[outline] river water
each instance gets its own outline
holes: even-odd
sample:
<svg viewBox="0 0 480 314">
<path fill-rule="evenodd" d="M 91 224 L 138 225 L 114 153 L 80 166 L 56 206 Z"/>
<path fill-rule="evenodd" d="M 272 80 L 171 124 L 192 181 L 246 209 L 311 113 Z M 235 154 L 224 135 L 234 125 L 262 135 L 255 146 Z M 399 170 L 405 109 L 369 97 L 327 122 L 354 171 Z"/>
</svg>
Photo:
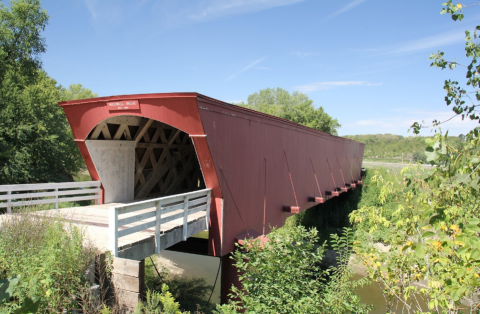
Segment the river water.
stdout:
<svg viewBox="0 0 480 314">
<path fill-rule="evenodd" d="M 164 250 L 161 252 L 160 256 L 172 262 L 176 267 L 184 271 L 180 276 L 185 277 L 196 277 L 205 278 L 207 284 L 213 286 L 219 266 L 220 258 L 208 256 Z M 221 273 L 221 269 L 215 286 L 211 301 L 211 303 L 220 303 Z"/>
</svg>

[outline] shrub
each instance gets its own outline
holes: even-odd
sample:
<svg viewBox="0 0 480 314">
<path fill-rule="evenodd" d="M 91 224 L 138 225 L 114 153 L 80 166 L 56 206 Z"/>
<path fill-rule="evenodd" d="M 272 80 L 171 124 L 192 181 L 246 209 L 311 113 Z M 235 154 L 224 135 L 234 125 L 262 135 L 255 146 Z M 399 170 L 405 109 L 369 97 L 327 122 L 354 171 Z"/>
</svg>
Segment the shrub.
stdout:
<svg viewBox="0 0 480 314">
<path fill-rule="evenodd" d="M 332 246 L 342 251 L 337 257 L 338 267 L 322 270 L 320 266 L 325 249 L 325 245 L 314 248 L 317 240 L 317 231 L 313 228 L 308 230 L 301 226 L 293 226 L 272 231 L 268 237 L 268 241 L 262 246 L 258 240 L 247 240 L 243 249 L 239 248 L 234 254 L 235 265 L 240 273 L 239 278 L 243 289 L 232 287 L 231 297 L 239 302 L 231 301 L 229 304 L 217 307 L 217 313 L 234 313 L 244 307 L 245 313 L 367 313 L 370 307 L 360 303 L 359 297 L 355 295 L 355 289 L 367 283 L 366 278 L 356 282 L 352 280 L 353 272 L 348 267 L 348 262 L 351 251 L 351 231 L 345 230 L 342 237 L 332 236 Z"/>
<path fill-rule="evenodd" d="M 179 310 L 180 304 L 177 302 L 169 291 L 168 286 L 164 284 L 162 288 L 161 292 L 157 292 L 149 290 L 147 290 L 146 298 L 145 302 L 139 302 L 136 308 L 134 314 L 179 314 L 183 313 Z"/>
<path fill-rule="evenodd" d="M 0 248 L 0 279 L 15 277 L 21 278 L 13 295 L 13 302 L 2 306 L 7 312 L 18 308 L 28 298 L 40 298 L 40 309 L 45 312 L 60 312 L 66 309 L 76 308 L 76 296 L 84 289 L 86 282 L 84 274 L 89 264 L 94 258 L 94 248 L 85 246 L 83 242 L 84 237 L 82 230 L 72 224 L 67 223 L 56 217 L 49 217 L 36 213 L 27 213 L 1 217 Z"/>
</svg>

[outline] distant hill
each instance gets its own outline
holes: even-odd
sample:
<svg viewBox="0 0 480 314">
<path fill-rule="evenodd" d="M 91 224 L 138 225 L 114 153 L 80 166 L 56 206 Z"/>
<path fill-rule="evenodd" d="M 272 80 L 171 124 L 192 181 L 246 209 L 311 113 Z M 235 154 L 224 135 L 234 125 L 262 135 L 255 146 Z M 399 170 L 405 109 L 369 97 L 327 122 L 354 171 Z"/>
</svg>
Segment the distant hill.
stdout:
<svg viewBox="0 0 480 314">
<path fill-rule="evenodd" d="M 401 162 L 403 157 L 403 162 L 415 162 L 420 160 L 425 161 L 425 157 L 424 153 L 426 145 L 424 140 L 428 137 L 414 136 L 405 137 L 400 135 L 386 134 L 377 134 L 373 135 L 348 135 L 343 137 L 365 143 L 364 159 L 392 159 L 391 161 Z M 462 139 L 459 137 L 451 137 L 446 140 L 451 144 L 457 146 L 462 146 Z"/>
</svg>

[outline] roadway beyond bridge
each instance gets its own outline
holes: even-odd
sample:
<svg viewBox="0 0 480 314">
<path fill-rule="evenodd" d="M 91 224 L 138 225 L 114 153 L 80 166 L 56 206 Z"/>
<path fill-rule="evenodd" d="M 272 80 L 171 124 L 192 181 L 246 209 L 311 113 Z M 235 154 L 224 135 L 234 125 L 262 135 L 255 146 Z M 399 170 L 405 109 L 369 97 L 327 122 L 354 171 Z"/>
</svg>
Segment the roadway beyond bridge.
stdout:
<svg viewBox="0 0 480 314">
<path fill-rule="evenodd" d="M 111 250 L 118 259 L 113 263 L 119 270 L 115 285 L 129 290 L 126 275 L 139 278 L 137 286 L 142 286 L 142 260 L 205 229 L 209 229 L 209 237 L 205 250 L 209 255 L 222 258 L 222 301 L 225 301 L 231 284 L 237 282 L 237 272 L 228 256 L 244 238 L 267 235 L 273 227 L 282 227 L 288 217 L 346 192 L 361 184 L 361 167 L 364 145 L 358 142 L 334 136 L 275 117 L 226 103 L 195 93 L 169 93 L 116 96 L 61 102 L 79 148 L 92 179 L 101 183 L 97 195 L 99 205 L 58 210 L 73 221 L 85 225 L 90 236 L 99 247 Z M 0 195 L 0 207 L 8 207 L 21 197 L 11 186 L 6 195 Z M 140 287 L 137 291 L 126 291 L 126 299 L 139 298 L 142 292 Z M 137 268 L 129 266 L 129 260 L 136 261 Z"/>
</svg>

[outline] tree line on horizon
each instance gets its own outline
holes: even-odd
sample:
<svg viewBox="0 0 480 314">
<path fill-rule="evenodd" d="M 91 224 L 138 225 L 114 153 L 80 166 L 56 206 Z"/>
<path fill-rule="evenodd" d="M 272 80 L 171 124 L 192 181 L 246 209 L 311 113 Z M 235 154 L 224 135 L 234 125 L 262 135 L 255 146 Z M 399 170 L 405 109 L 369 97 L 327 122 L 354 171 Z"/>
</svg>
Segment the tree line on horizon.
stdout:
<svg viewBox="0 0 480 314">
<path fill-rule="evenodd" d="M 390 134 L 369 134 L 365 135 L 347 135 L 343 137 L 360 142 L 365 144 L 364 158 L 371 159 L 395 159 L 402 160 L 402 156 L 404 162 L 410 161 L 411 162 L 426 162 L 425 148 L 427 147 L 426 140 L 433 138 L 426 136 L 406 136 Z M 462 147 L 465 139 L 464 135 L 461 134 L 457 137 L 448 137 L 447 140 L 448 144 L 458 148 Z"/>
</svg>

